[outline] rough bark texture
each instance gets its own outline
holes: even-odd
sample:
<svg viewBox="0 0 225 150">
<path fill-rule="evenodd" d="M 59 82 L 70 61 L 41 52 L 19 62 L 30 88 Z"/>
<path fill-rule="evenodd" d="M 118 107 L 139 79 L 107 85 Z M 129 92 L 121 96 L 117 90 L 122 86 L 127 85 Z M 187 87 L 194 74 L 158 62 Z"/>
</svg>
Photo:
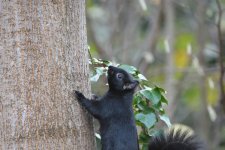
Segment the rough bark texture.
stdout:
<svg viewBox="0 0 225 150">
<path fill-rule="evenodd" d="M 85 1 L 79 0 L 8 0 L 0 1 L 0 149 L 6 150 L 17 149 L 47 149 L 52 150 L 57 149 L 90 150 L 94 149 L 94 143 L 92 121 L 74 100 L 72 93 L 73 89 L 78 89 L 86 94 L 90 94 L 90 85 L 88 80 L 89 76 L 87 44 L 86 34 L 85 7 Z"/>
</svg>

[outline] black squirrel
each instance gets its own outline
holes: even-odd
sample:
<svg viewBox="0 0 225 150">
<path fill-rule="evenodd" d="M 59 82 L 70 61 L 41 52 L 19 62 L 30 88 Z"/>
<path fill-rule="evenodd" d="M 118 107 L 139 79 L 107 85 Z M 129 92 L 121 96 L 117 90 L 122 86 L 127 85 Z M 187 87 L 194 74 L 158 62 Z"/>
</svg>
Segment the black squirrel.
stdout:
<svg viewBox="0 0 225 150">
<path fill-rule="evenodd" d="M 108 81 L 109 89 L 107 93 L 103 97 L 99 99 L 87 99 L 81 92 L 75 91 L 75 95 L 80 104 L 93 116 L 100 122 L 100 132 L 101 138 L 102 150 L 139 150 L 138 138 L 132 106 L 132 102 L 135 89 L 138 86 L 139 82 L 131 77 L 131 75 L 124 70 L 120 68 L 109 66 L 108 69 Z M 187 136 L 187 132 L 175 132 L 173 131 L 167 134 L 161 134 L 160 136 L 153 138 L 149 145 L 149 150 L 197 150 L 198 144 L 194 142 L 194 136 Z"/>
</svg>

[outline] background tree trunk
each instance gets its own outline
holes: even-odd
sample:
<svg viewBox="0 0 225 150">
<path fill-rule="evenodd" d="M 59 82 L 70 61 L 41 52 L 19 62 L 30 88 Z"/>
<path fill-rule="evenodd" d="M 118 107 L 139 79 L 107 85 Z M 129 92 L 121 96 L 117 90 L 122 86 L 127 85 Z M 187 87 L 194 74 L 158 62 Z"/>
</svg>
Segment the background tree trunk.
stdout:
<svg viewBox="0 0 225 150">
<path fill-rule="evenodd" d="M 174 99 L 176 94 L 175 93 L 176 89 L 175 87 L 174 72 L 175 68 L 174 63 L 174 44 L 175 40 L 174 37 L 175 33 L 174 28 L 175 17 L 174 6 L 174 1 L 172 0 L 165 0 L 161 2 L 165 3 L 164 4 L 165 25 L 166 38 L 165 41 L 165 48 L 167 53 L 166 58 L 165 72 L 166 76 L 165 86 L 168 94 L 167 93 L 167 97 L 170 103 L 167 108 L 168 116 L 169 116 L 172 121 L 174 116 L 175 104 L 176 100 Z"/>
<path fill-rule="evenodd" d="M 90 94 L 90 84 L 88 80 L 89 76 L 88 59 L 85 12 L 85 1 L 75 0 L 53 0 L 49 1 L 39 0 L 28 1 L 14 0 L 9 1 L 0 1 L 0 149 L 6 150 L 15 149 L 59 149 L 90 150 L 94 149 L 93 129 L 91 120 L 74 100 L 72 93 L 73 89 L 78 89 L 86 94 Z"/>
<path fill-rule="evenodd" d="M 198 68 L 199 78 L 200 99 L 200 102 L 201 104 L 199 109 L 200 113 L 201 120 L 199 123 L 198 130 L 200 134 L 201 137 L 204 138 L 205 141 L 208 141 L 207 146 L 210 149 L 212 149 L 212 144 L 210 137 L 210 121 L 207 108 L 208 107 L 207 92 L 207 78 L 205 68 L 206 70 L 206 63 L 204 54 L 206 42 L 207 42 L 206 36 L 206 32 L 205 31 L 207 30 L 205 25 L 206 23 L 205 22 L 207 6 L 207 2 L 206 0 L 202 0 L 200 1 L 196 0 L 196 4 L 198 4 L 196 16 L 197 17 L 198 25 L 196 33 L 197 33 L 198 47 L 197 47 L 199 51 L 199 63 L 200 67 Z"/>
</svg>

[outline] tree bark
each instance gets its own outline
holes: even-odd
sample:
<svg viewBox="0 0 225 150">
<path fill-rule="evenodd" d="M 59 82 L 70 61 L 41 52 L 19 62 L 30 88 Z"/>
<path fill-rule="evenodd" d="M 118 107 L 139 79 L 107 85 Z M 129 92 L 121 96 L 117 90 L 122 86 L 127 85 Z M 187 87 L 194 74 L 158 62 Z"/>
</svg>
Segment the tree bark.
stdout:
<svg viewBox="0 0 225 150">
<path fill-rule="evenodd" d="M 88 58 L 86 30 L 85 9 L 85 1 L 75 0 L 53 0 L 49 1 L 39 0 L 28 1 L 24 0 L 13 0 L 9 1 L 0 1 L 0 121 L 0 149 L 6 150 L 17 149 L 57 149 L 61 150 L 65 149 L 84 150 L 94 149 L 94 144 L 92 120 L 80 107 L 78 103 L 74 101 L 72 93 L 73 89 L 78 89 L 86 94 L 90 93 Z"/>
</svg>

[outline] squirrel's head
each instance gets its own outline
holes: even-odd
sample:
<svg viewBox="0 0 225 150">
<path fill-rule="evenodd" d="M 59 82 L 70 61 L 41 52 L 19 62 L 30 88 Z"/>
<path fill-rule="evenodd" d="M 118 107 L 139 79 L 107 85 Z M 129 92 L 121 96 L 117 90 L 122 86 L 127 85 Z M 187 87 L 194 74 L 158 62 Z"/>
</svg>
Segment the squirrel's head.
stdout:
<svg viewBox="0 0 225 150">
<path fill-rule="evenodd" d="M 139 83 L 138 81 L 133 79 L 129 73 L 128 73 L 124 70 L 123 69 L 111 66 L 109 66 L 108 69 L 108 79 L 109 89 L 112 90 L 120 92 L 125 91 L 134 91 L 136 87 L 137 87 Z"/>
</svg>

